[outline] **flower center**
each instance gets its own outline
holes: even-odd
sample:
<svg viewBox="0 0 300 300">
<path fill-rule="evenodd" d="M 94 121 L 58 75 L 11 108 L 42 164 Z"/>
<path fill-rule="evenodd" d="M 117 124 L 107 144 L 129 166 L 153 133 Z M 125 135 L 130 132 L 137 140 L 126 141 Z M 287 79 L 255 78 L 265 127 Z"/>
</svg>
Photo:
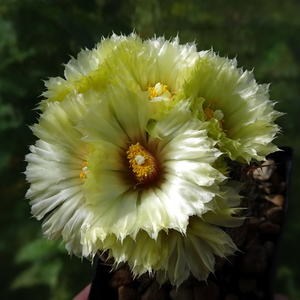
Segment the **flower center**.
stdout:
<svg viewBox="0 0 300 300">
<path fill-rule="evenodd" d="M 172 96 L 168 89 L 167 90 L 167 85 L 164 85 L 160 83 L 158 83 L 153 87 L 149 87 L 148 90 L 150 93 L 148 97 L 149 100 L 153 100 L 152 99 L 157 97 L 161 97 L 165 100 L 168 100 L 172 98 Z"/>
<path fill-rule="evenodd" d="M 217 119 L 219 123 L 221 129 L 223 130 L 223 125 L 224 121 L 223 119 L 224 115 L 221 110 L 217 110 L 215 111 L 209 108 L 206 108 L 204 111 L 205 116 L 206 114 L 206 120 L 204 121 L 208 121 L 213 118 Z"/>
<path fill-rule="evenodd" d="M 82 178 L 82 182 L 86 181 L 85 180 L 85 178 L 87 178 L 88 171 L 87 168 L 88 162 L 86 161 L 81 165 L 83 166 L 81 170 L 80 176 L 78 177 Z"/>
<path fill-rule="evenodd" d="M 158 174 L 158 164 L 156 160 L 150 152 L 149 152 L 137 142 L 136 144 L 130 146 L 128 151 L 126 152 L 129 163 L 136 180 L 141 184 L 148 184 L 152 182 L 157 178 Z"/>
</svg>

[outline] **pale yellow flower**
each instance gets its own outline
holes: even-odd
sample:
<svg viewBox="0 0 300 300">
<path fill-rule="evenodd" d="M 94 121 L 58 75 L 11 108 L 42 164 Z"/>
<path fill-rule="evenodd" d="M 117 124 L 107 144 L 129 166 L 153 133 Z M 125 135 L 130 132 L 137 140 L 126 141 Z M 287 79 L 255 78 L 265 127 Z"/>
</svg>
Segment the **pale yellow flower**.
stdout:
<svg viewBox="0 0 300 300">
<path fill-rule="evenodd" d="M 254 80 L 253 72 L 245 71 L 238 68 L 236 59 L 231 60 L 219 56 L 212 51 L 202 51 L 195 67 L 193 74 L 186 83 L 184 87 L 185 93 L 187 98 L 193 97 L 194 101 L 193 109 L 198 111 L 198 117 L 203 121 L 207 123 L 207 128 L 211 137 L 218 140 L 218 148 L 233 160 L 249 163 L 252 160 L 263 161 L 267 155 L 279 149 L 271 142 L 279 131 L 279 127 L 274 123 L 275 119 L 283 114 L 274 109 L 275 102 L 269 101 L 268 86 L 259 84 Z"/>
<path fill-rule="evenodd" d="M 85 136 L 83 140 L 90 145 L 90 153 L 86 156 L 88 175 L 83 188 L 86 199 L 86 208 L 91 211 L 90 218 L 85 222 L 83 230 L 90 243 L 88 252 L 97 253 L 97 239 L 104 240 L 108 234 L 113 234 L 122 241 L 128 235 L 134 239 L 140 230 L 144 230 L 151 237 L 155 239 L 160 231 L 172 228 L 184 234 L 191 215 L 201 215 L 214 207 L 213 198 L 220 193 L 218 185 L 226 179 L 223 174 L 210 165 L 222 154 L 214 146 L 214 141 L 207 137 L 206 131 L 200 128 L 204 124 L 192 115 L 188 103 L 184 101 L 177 103 L 171 111 L 155 124 L 153 136 L 147 128 L 148 122 L 151 116 L 152 108 L 147 96 L 142 91 L 138 94 L 130 90 L 114 87 L 107 94 L 108 98 L 91 106 L 83 120 L 80 129 Z"/>
<path fill-rule="evenodd" d="M 122 82 L 135 91 L 145 91 L 149 96 L 150 102 L 158 102 L 164 100 L 169 100 L 182 90 L 182 85 L 189 77 L 193 70 L 193 66 L 198 58 L 195 44 L 179 45 L 179 38 L 175 38 L 171 41 L 166 40 L 162 37 L 155 38 L 144 41 L 134 33 L 129 36 L 118 36 L 114 34 L 109 38 L 103 38 L 101 42 L 92 50 L 82 50 L 78 55 L 77 59 L 73 58 L 65 65 L 65 79 L 60 77 L 52 78 L 45 82 L 47 89 L 43 94 L 47 99 L 47 101 L 63 101 L 66 95 L 75 89 L 78 93 L 83 93 L 90 89 L 98 91 L 105 91 L 108 84 L 118 84 Z M 165 86 L 163 96 L 160 87 Z M 39 108 L 44 109 L 43 100 Z M 162 103 L 163 107 L 168 104 Z"/>
</svg>

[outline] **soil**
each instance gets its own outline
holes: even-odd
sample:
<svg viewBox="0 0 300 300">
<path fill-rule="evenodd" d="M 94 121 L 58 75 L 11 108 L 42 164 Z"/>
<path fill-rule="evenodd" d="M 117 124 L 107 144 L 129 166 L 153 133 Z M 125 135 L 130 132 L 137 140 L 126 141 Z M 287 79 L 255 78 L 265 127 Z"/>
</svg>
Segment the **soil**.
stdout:
<svg viewBox="0 0 300 300">
<path fill-rule="evenodd" d="M 273 287 L 276 270 L 276 262 L 287 209 L 292 155 L 292 149 L 287 147 L 268 156 L 266 161 L 259 166 L 255 165 L 249 166 L 232 164 L 233 170 L 232 177 L 245 180 L 245 187 L 243 191 L 245 198 L 243 205 L 247 208 L 245 211 L 247 219 L 242 227 L 231 229 L 224 229 L 233 239 L 240 251 L 227 259 L 216 259 L 215 272 L 209 276 L 207 282 L 200 282 L 191 275 L 178 289 L 166 283 L 160 287 L 155 278 L 151 278 L 147 275 L 143 275 L 134 280 L 126 263 L 112 273 L 110 262 L 101 255 L 102 259 L 97 257 L 95 263 L 95 273 L 90 294 L 88 300 L 223 300 L 273 300 L 274 291 Z"/>
</svg>

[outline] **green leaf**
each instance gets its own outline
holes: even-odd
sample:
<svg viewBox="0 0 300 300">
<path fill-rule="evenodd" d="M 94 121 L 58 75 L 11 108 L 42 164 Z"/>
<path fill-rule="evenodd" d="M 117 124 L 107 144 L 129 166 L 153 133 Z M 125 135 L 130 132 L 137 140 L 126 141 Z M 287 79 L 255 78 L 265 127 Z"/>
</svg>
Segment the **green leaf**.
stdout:
<svg viewBox="0 0 300 300">
<path fill-rule="evenodd" d="M 38 260 L 45 260 L 49 259 L 53 256 L 58 252 L 67 254 L 66 251 L 63 246 L 60 246 L 60 242 L 58 241 L 52 241 L 44 239 L 40 239 L 32 241 L 28 244 L 24 245 L 17 253 L 15 259 L 16 263 L 19 264 L 27 262 L 34 262 Z"/>
</svg>

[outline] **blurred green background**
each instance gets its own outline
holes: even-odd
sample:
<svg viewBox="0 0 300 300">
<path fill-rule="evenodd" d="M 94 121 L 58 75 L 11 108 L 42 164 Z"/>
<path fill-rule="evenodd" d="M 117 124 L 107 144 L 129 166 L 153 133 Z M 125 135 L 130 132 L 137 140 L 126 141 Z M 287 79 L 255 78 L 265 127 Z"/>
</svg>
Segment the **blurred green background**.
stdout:
<svg viewBox="0 0 300 300">
<path fill-rule="evenodd" d="M 283 129 L 283 134 L 275 142 L 280 146 L 292 146 L 295 151 L 291 200 L 287 223 L 284 233 L 276 284 L 276 291 L 286 294 L 292 300 L 300 299 L 300 270 L 299 253 L 297 249 L 300 236 L 300 224 L 299 219 L 300 209 L 296 188 L 300 186 L 299 173 L 300 140 L 299 136 L 300 116 L 300 2 L 296 0 L 253 0 L 249 1 L 229 0 L 174 0 L 127 0 L 0 0 L 0 137 L 1 141 L 0 154 L 1 185 L 0 218 L 0 298 L 12 300 L 17 299 L 70 299 L 90 281 L 92 276 L 92 266 L 88 261 L 68 256 L 60 242 L 49 242 L 42 238 L 40 223 L 31 217 L 28 201 L 23 199 L 27 187 L 23 173 L 26 167 L 24 157 L 28 151 L 28 145 L 33 144 L 35 140 L 28 126 L 36 122 L 39 113 L 33 110 L 41 99 L 39 95 L 45 90 L 43 80 L 53 76 L 63 76 L 63 65 L 82 48 L 92 48 L 103 36 L 108 37 L 112 32 L 128 34 L 134 29 L 143 38 L 151 37 L 155 34 L 171 38 L 178 34 L 182 43 L 196 41 L 199 50 L 212 48 L 221 55 L 231 58 L 237 57 L 240 66 L 254 71 L 257 81 L 261 83 L 271 83 L 271 99 L 278 101 L 276 109 L 288 113 L 277 121 Z"/>
</svg>

